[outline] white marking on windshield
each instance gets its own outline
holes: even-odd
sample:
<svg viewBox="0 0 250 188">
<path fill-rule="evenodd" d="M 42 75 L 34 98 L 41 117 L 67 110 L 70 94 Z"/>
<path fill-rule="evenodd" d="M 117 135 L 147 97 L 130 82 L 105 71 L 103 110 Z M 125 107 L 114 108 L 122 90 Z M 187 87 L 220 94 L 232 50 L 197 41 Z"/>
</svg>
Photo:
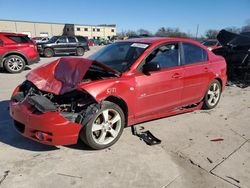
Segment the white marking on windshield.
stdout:
<svg viewBox="0 0 250 188">
<path fill-rule="evenodd" d="M 150 45 L 147 44 L 139 43 L 134 43 L 130 46 L 132 47 L 136 47 L 145 49 L 146 48 Z"/>
</svg>

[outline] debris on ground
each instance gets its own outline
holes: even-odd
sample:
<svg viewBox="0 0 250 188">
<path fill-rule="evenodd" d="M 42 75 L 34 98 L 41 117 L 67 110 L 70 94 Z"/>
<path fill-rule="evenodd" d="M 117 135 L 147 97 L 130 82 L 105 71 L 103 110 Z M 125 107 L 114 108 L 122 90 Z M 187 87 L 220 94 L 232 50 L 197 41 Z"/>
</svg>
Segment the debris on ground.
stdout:
<svg viewBox="0 0 250 188">
<path fill-rule="evenodd" d="M 221 138 L 217 138 L 215 139 L 211 139 L 210 141 L 214 142 L 223 141 L 225 139 Z"/>
<path fill-rule="evenodd" d="M 132 132 L 133 135 L 137 136 L 142 140 L 148 145 L 153 145 L 160 144 L 161 142 L 161 140 L 155 137 L 149 130 L 141 132 L 140 131 L 138 132 L 136 128 L 136 126 L 132 126 L 131 128 Z M 144 130 L 144 126 L 143 129 L 141 129 L 139 130 Z"/>
</svg>

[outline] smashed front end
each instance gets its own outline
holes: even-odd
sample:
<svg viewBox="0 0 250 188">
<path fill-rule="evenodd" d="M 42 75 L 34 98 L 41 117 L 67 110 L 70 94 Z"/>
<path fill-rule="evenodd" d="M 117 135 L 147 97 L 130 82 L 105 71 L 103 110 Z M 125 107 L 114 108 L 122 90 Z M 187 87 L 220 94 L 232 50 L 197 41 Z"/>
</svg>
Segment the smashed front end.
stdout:
<svg viewBox="0 0 250 188">
<path fill-rule="evenodd" d="M 11 98 L 10 105 L 10 114 L 13 118 L 16 129 L 24 136 L 45 144 L 54 145 L 68 145 L 77 143 L 80 130 L 98 110 L 100 105 L 96 101 L 90 94 L 82 89 L 77 87 L 78 84 L 87 83 L 95 80 L 111 78 L 114 74 L 104 71 L 99 68 L 93 67 L 93 63 L 88 60 L 66 59 L 60 59 L 30 72 L 27 76 L 27 80 L 16 88 Z"/>
<path fill-rule="evenodd" d="M 218 48 L 212 51 L 217 55 L 220 55 L 224 57 L 227 63 L 227 69 L 228 77 L 229 81 L 236 82 L 241 82 L 244 84 L 250 84 L 250 33 L 246 33 L 236 34 L 223 30 L 221 30 L 217 37 L 218 40 L 222 46 L 221 48 Z"/>
<path fill-rule="evenodd" d="M 34 84 L 26 80 L 22 85 L 18 87 L 14 93 L 11 99 L 10 106 L 10 113 L 14 120 L 15 127 L 19 132 L 25 136 L 35 140 L 42 143 L 54 145 L 64 145 L 73 144 L 77 143 L 79 132 L 83 124 L 83 120 L 86 119 L 85 114 L 86 109 L 92 104 L 95 104 L 96 102 L 90 95 L 81 91 L 75 90 L 66 93 L 61 95 L 57 95 L 39 90 Z"/>
</svg>

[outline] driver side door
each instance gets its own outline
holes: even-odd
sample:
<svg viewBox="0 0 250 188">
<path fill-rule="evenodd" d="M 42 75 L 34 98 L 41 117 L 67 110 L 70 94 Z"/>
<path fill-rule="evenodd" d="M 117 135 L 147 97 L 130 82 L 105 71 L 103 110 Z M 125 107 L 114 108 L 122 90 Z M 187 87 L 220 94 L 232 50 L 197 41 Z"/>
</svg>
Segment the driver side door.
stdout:
<svg viewBox="0 0 250 188">
<path fill-rule="evenodd" d="M 142 72 L 138 73 L 135 77 L 137 92 L 137 100 L 136 107 L 135 118 L 143 118 L 147 116 L 173 110 L 174 109 L 180 107 L 181 103 L 181 96 L 183 88 L 183 78 L 182 80 L 184 70 L 182 66 L 180 66 L 180 47 L 179 43 L 169 43 L 160 46 L 151 52 L 147 57 L 142 63 L 153 63 L 157 62 L 160 66 L 161 70 L 156 71 L 152 71 L 146 74 Z"/>
</svg>

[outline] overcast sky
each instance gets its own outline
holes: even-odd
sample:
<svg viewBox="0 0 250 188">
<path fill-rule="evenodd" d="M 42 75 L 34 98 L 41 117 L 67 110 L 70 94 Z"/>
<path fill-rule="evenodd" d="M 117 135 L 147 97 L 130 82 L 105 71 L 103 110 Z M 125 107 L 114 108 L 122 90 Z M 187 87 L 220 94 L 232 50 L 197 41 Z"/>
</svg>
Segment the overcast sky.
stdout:
<svg viewBox="0 0 250 188">
<path fill-rule="evenodd" d="M 143 28 L 154 32 L 161 27 L 177 27 L 181 30 L 193 34 L 195 34 L 198 23 L 200 27 L 199 34 L 203 34 L 208 29 L 220 29 L 233 26 L 239 27 L 243 26 L 250 17 L 250 0 L 172 0 L 88 0 L 69 0 L 71 1 L 63 0 L 42 0 L 37 1 L 33 0 L 12 0 L 8 1 L 4 0 L 0 0 L 0 19 L 53 22 L 66 23 L 93 24 L 117 24 L 118 31 L 127 30 L 136 30 Z"/>
</svg>

